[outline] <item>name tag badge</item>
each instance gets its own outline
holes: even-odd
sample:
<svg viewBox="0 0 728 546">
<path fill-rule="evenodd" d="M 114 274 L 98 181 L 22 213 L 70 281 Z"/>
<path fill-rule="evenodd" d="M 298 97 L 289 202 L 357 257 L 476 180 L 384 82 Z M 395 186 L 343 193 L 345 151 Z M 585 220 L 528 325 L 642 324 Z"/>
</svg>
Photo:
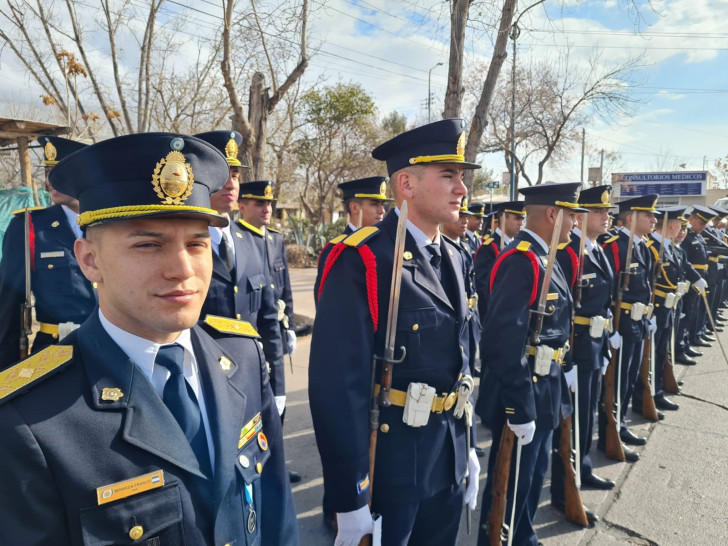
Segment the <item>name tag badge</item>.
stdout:
<svg viewBox="0 0 728 546">
<path fill-rule="evenodd" d="M 595 278 L 596 278 L 596 273 L 591 273 L 589 274 L 583 274 L 582 278 L 584 279 L 582 280 L 589 280 Z"/>
<path fill-rule="evenodd" d="M 40 256 L 42 259 L 45 258 L 59 258 L 64 256 L 64 251 L 53 251 L 49 252 L 41 252 Z"/>
<path fill-rule="evenodd" d="M 163 486 L 165 482 L 162 469 L 140 476 L 108 485 L 100 487 L 96 489 L 98 506 L 128 497 Z"/>
</svg>

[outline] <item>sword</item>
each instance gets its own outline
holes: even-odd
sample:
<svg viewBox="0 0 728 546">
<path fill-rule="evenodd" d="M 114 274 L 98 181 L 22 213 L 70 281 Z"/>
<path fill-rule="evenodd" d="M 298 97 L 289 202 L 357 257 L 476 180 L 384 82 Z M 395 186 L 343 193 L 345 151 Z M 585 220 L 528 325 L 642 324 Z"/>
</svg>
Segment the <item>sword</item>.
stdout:
<svg viewBox="0 0 728 546">
<path fill-rule="evenodd" d="M 536 310 L 531 310 L 530 313 L 536 314 L 536 324 L 530 340 L 532 346 L 538 345 L 540 341 L 539 337 L 543 326 L 544 316 L 554 314 L 546 311 L 546 305 L 548 294 L 548 290 L 554 266 L 556 254 L 559 242 L 561 228 L 563 221 L 563 209 L 559 208 L 555 223 L 548 255 L 548 260 L 543 280 L 539 297 L 538 306 Z"/>
<path fill-rule="evenodd" d="M 576 364 L 573 364 L 575 378 L 574 379 L 574 420 L 575 450 L 575 458 L 574 462 L 575 470 L 575 480 L 577 489 L 581 489 L 581 473 L 580 466 L 581 462 L 580 445 L 579 405 L 578 372 Z"/>
<path fill-rule="evenodd" d="M 651 334 L 650 337 L 651 350 L 650 359 L 650 393 L 654 398 L 656 389 L 655 382 L 655 365 L 656 367 L 655 358 L 655 343 L 654 334 Z"/>
<path fill-rule="evenodd" d="M 477 476 L 471 476 L 469 470 L 469 455 L 471 447 L 471 437 L 472 419 L 473 409 L 471 404 L 467 401 L 464 411 L 464 416 L 466 428 L 466 451 L 468 455 L 466 470 L 466 491 L 470 483 L 470 480 L 480 478 Z M 472 515 L 469 503 L 466 508 L 466 514 L 467 534 L 470 535 L 472 523 Z"/>
<path fill-rule="evenodd" d="M 513 498 L 509 529 L 508 534 L 508 546 L 512 546 L 514 533 L 514 525 L 516 508 L 517 486 L 519 480 L 520 464 L 522 449 L 522 444 L 518 440 L 517 445 L 514 486 L 513 491 Z"/>
<path fill-rule="evenodd" d="M 709 304 L 707 298 L 705 290 L 700 291 L 700 292 L 706 307 L 707 314 L 710 320 L 713 330 L 716 334 L 715 336 L 718 342 L 723 356 L 726 363 L 728 364 L 728 356 L 726 356 L 726 353 L 715 324 Z"/>
</svg>

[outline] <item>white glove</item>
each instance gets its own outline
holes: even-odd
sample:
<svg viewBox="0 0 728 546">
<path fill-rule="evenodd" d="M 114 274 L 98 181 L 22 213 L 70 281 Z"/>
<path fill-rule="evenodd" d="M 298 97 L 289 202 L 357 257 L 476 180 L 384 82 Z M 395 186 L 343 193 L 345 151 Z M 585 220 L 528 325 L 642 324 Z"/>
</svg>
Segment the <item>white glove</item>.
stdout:
<svg viewBox="0 0 728 546">
<path fill-rule="evenodd" d="M 510 421 L 507 421 L 507 425 L 513 432 L 517 438 L 519 443 L 523 446 L 527 445 L 532 441 L 535 433 L 536 427 L 535 421 L 531 421 L 523 424 L 511 424 Z"/>
<path fill-rule="evenodd" d="M 649 322 L 648 327 L 649 331 L 651 335 L 655 333 L 657 329 L 656 321 L 656 317 L 652 317 Z"/>
<path fill-rule="evenodd" d="M 286 330 L 288 343 L 289 353 L 287 354 L 293 354 L 297 347 L 297 338 L 294 330 L 290 329 Z"/>
<path fill-rule="evenodd" d="M 368 534 L 372 534 L 374 526 L 371 514 L 368 506 L 365 505 L 358 509 L 350 512 L 336 514 L 337 520 L 338 532 L 335 539 L 335 546 L 358 546 L 362 537 Z"/>
<path fill-rule="evenodd" d="M 605 358 L 603 360 L 603 364 L 601 368 L 601 374 L 604 375 L 606 374 L 607 368 L 609 364 L 609 359 Z"/>
<path fill-rule="evenodd" d="M 616 350 L 620 348 L 621 346 L 621 337 L 620 333 L 615 331 L 610 337 L 609 340 L 610 347 Z"/>
<path fill-rule="evenodd" d="M 564 372 L 564 376 L 568 387 L 571 392 L 574 392 L 574 386 L 576 378 L 576 370 L 577 369 L 573 368 L 572 369 L 566 372 Z"/>
<path fill-rule="evenodd" d="M 707 287 L 707 283 L 705 279 L 701 278 L 699 280 L 693 283 L 693 286 L 697 289 L 699 293 L 701 293 L 705 291 Z"/>
<path fill-rule="evenodd" d="M 468 505 L 471 510 L 475 510 L 477 503 L 477 499 L 479 487 L 479 480 L 480 466 L 477 454 L 474 448 L 471 448 L 468 457 L 468 462 L 469 482 L 463 497 L 463 503 Z"/>
<path fill-rule="evenodd" d="M 284 395 L 282 396 L 274 396 L 277 409 L 279 416 L 281 416 L 282 415 L 285 408 L 286 400 L 286 396 Z"/>
</svg>

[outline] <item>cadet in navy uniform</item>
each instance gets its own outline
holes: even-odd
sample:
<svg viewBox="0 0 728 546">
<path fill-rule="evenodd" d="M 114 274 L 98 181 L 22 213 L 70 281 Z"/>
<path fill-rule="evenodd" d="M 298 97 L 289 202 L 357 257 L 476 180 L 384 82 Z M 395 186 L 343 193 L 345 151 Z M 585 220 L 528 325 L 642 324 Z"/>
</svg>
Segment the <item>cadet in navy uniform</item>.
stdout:
<svg viewBox="0 0 728 546">
<path fill-rule="evenodd" d="M 99 307 L 73 334 L 7 370 L 0 396 L 0 458 L 0 544 L 68 545 L 137 543 L 179 546 L 185 544 L 298 544 L 291 490 L 286 476 L 281 427 L 252 325 L 231 319 L 207 317 L 205 326 L 196 325 L 212 272 L 212 255 L 208 223 L 222 228 L 228 221 L 210 208 L 209 194 L 221 188 L 228 174 L 226 159 L 212 146 L 197 138 L 166 133 L 133 134 L 100 142 L 66 158 L 49 175 L 55 188 L 80 200 L 80 224 L 87 236 L 76 241 L 74 250 L 84 274 L 98 285 Z M 238 336 L 235 352 L 226 352 L 216 341 Z"/>
<path fill-rule="evenodd" d="M 596 489 L 610 490 L 616 484 L 595 474 L 590 453 L 594 428 L 594 418 L 599 402 L 601 378 L 609 358 L 608 335 L 611 318 L 610 310 L 615 279 L 610 266 L 597 240 L 600 235 L 606 233 L 609 221 L 608 212 L 612 187 L 607 185 L 581 190 L 578 200 L 579 206 L 588 209 L 588 213 L 582 215 L 572 232 L 570 243 L 558 246 L 557 258 L 566 278 L 574 283 L 578 282 L 579 252 L 582 237 L 586 237 L 584 242 L 583 271 L 579 307 L 575 309 L 572 344 L 568 357 L 574 366 L 578 383 L 579 431 L 579 448 L 580 460 L 577 466 L 582 485 Z M 563 465 L 556 461 L 552 465 L 551 504 L 563 512 L 565 503 Z M 558 444 L 556 434 L 554 434 L 554 444 Z M 572 430 L 576 428 L 575 421 Z"/>
<path fill-rule="evenodd" d="M 621 273 L 626 271 L 629 276 L 628 290 L 623 293 L 621 309 L 615 309 L 614 313 L 621 312 L 618 335 L 610 341 L 614 349 L 621 351 L 621 373 L 619 391 L 621 404 L 620 427 L 620 438 L 625 444 L 644 445 L 647 440 L 634 434 L 627 428 L 625 415 L 635 387 L 635 383 L 640 370 L 643 352 L 643 343 L 649 329 L 656 330 L 656 319 L 650 316 L 649 306 L 651 297 L 650 284 L 654 265 L 651 253 L 645 244 L 645 236 L 651 232 L 657 222 L 655 205 L 659 196 L 654 194 L 623 200 L 619 204 L 619 215 L 623 223 L 618 234 L 605 241 L 603 248 L 616 278 L 615 294 L 621 282 Z M 626 263 L 630 232 L 631 228 L 634 241 L 631 265 Z M 605 421 L 600 415 L 600 443 L 603 436 L 601 431 Z M 643 310 L 638 313 L 632 311 L 635 304 Z M 634 211 L 637 211 L 635 224 L 632 225 Z"/>
<path fill-rule="evenodd" d="M 483 224 L 485 204 L 481 203 L 471 203 L 467 210 L 468 214 L 467 229 L 465 237 L 471 254 L 473 256 L 481 244 L 481 235 Z"/>
<path fill-rule="evenodd" d="M 238 158 L 238 147 L 243 137 L 235 131 L 212 131 L 195 136 L 211 144 L 224 153 L 229 166 L 229 175 L 223 187 L 210 196 L 211 208 L 230 219 L 230 223 L 222 228 L 210 226 L 213 255 L 213 272 L 209 290 L 201 314 L 201 319 L 208 315 L 228 317 L 251 322 L 260 334 L 270 371 L 270 380 L 280 415 L 285 408 L 285 379 L 283 359 L 283 348 L 274 293 L 262 253 L 257 243 L 242 230 L 240 225 L 231 221 L 233 212 L 237 209 L 241 163 Z"/>
<path fill-rule="evenodd" d="M 694 365 L 698 362 L 692 357 L 697 357 L 702 356 L 702 352 L 692 348 L 687 344 L 687 340 L 683 336 L 683 326 L 688 319 L 684 314 L 684 302 L 687 293 L 691 292 L 690 285 L 688 285 L 686 294 L 682 295 L 678 300 L 674 315 L 675 345 L 675 362 L 685 365 Z M 675 238 L 673 248 L 677 261 L 680 266 L 683 278 L 688 279 L 690 283 L 695 282 L 702 284 L 706 282 L 692 266 L 689 262 L 682 244 L 688 232 L 689 221 L 685 218 L 681 220 L 681 226 L 679 231 Z"/>
<path fill-rule="evenodd" d="M 532 346 L 530 340 L 534 333 L 535 322 L 530 311 L 537 303 L 545 270 L 544 263 L 548 254 L 559 210 L 563 209 L 563 221 L 558 236 L 559 242 L 567 242 L 574 223 L 575 212 L 585 212 L 576 203 L 580 183 L 538 185 L 518 190 L 525 196 L 526 225 L 500 255 L 491 272 L 487 315 L 482 318 L 483 330 L 480 345 L 482 376 L 476 411 L 486 427 L 491 429 L 493 442 L 488 463 L 488 476 L 484 490 L 478 544 L 489 544 L 487 521 L 492 503 L 493 472 L 503 427 L 506 423 L 513 431 L 522 447 L 519 481 L 515 486 L 517 490 L 513 543 L 520 545 L 537 545 L 538 541 L 533 525 L 539 498 L 549 463 L 553 431 L 558 426 L 560 413 L 568 416 L 572 410 L 562 370 L 570 332 L 570 322 L 573 302 L 569 284 L 557 262 L 554 263 L 547 298 L 547 310 L 537 346 Z M 507 506 L 511 508 L 515 472 L 511 469 Z M 536 369 L 534 355 L 538 352 L 546 353 L 541 369 Z"/>
<path fill-rule="evenodd" d="M 499 226 L 492 234 L 483 238 L 482 244 L 478 249 L 474 257 L 475 280 L 478 296 L 479 316 L 484 317 L 486 313 L 490 272 L 502 249 L 506 247 L 521 229 L 525 213 L 524 208 L 524 201 L 512 201 L 498 204 L 495 209 Z"/>
<path fill-rule="evenodd" d="M 40 329 L 34 340 L 32 353 L 59 341 L 59 324 L 62 337 L 82 323 L 96 306 L 96 295 L 92 285 L 82 274 L 73 252 L 73 243 L 82 234 L 76 223 L 78 212 L 78 201 L 58 191 L 47 183 L 54 205 L 46 209 L 34 209 L 30 213 L 30 241 L 31 287 L 35 300 L 35 313 Z M 4 235 L 2 258 L 0 265 L 0 370 L 20 359 L 19 341 L 20 337 L 21 305 L 25 299 L 25 226 L 25 208 L 12 219 Z M 39 137 L 39 141 L 44 147 L 46 173 L 62 159 L 87 145 L 60 137 Z"/>
<path fill-rule="evenodd" d="M 328 242 L 321 251 L 317 265 L 317 275 L 314 285 L 314 302 L 318 301 L 320 282 L 324 267 L 329 253 L 334 245 L 340 242 L 359 228 L 372 226 L 384 219 L 385 203 L 391 200 L 386 195 L 387 181 L 386 177 L 375 176 L 343 182 L 337 186 L 342 192 L 342 200 L 348 219 L 344 232 Z"/>
<path fill-rule="evenodd" d="M 704 206 L 694 205 L 689 218 L 690 229 L 681 245 L 691 266 L 700 274 L 704 283 L 695 281 L 685 297 L 683 311 L 686 316 L 681 323 L 681 332 L 679 336 L 682 341 L 682 347 L 710 347 L 710 343 L 701 338 L 705 324 L 706 318 L 705 304 L 700 292 L 707 289 L 707 279 L 709 264 L 709 259 L 706 242 L 702 235 L 707 225 L 715 216 L 715 212 Z"/>
<path fill-rule="evenodd" d="M 427 544 L 455 545 L 464 501 L 475 507 L 479 465 L 474 449 L 467 451 L 465 421 L 453 416 L 462 376 L 468 374 L 468 310 L 458 250 L 438 233 L 438 224 L 455 221 L 466 189 L 462 181 L 463 169 L 479 167 L 464 159 L 465 137 L 463 120 L 450 118 L 407 131 L 373 150 L 373 158 L 386 161 L 397 206 L 378 225 L 360 229 L 332 249 L 327 261 L 313 330 L 309 374 L 309 396 L 315 433 L 323 468 L 325 494 L 337 514 L 338 532 L 335 544 L 357 544 L 363 535 L 372 531 L 372 518 L 367 505 L 373 483 L 372 511 L 382 516 L 382 545 Z M 396 227 L 400 208 L 406 199 L 408 216 L 395 344 L 395 358 L 405 358 L 393 366 L 391 406 L 380 408 L 375 476 L 369 476 L 369 416 L 373 356 L 384 354 Z M 405 403 L 413 411 L 413 399 L 407 404 L 407 388 L 427 402 L 416 418 L 408 411 L 410 426 L 402 421 Z M 379 390 L 381 366 L 377 365 L 375 393 Z M 464 493 L 463 482 L 467 470 L 472 478 Z"/>
</svg>

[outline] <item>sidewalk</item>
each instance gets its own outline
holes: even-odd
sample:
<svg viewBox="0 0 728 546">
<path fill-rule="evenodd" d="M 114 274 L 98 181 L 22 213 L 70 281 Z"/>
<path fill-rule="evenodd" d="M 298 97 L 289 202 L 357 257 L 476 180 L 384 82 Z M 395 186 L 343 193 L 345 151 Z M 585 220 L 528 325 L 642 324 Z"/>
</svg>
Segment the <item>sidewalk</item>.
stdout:
<svg viewBox="0 0 728 546">
<path fill-rule="evenodd" d="M 638 544 L 668 546 L 728 544 L 728 493 L 725 462 L 728 449 L 728 364 L 724 361 L 719 346 L 706 349 L 696 366 L 676 366 L 676 376 L 684 381 L 683 394 L 671 398 L 681 405 L 678 412 L 666 412 L 666 420 L 654 425 L 629 410 L 630 428 L 640 435 L 649 437 L 647 445 L 637 449 L 642 459 L 635 464 L 610 462 L 599 451 L 592 453 L 598 475 L 617 481 L 617 487 L 611 491 L 581 490 L 583 502 L 602 518 L 594 529 L 581 529 L 565 521 L 563 515 L 550 508 L 548 473 L 537 516 L 539 538 L 545 546 Z M 284 432 L 288 465 L 303 475 L 303 481 L 293 486 L 302 546 L 333 545 L 333 535 L 322 524 L 321 500 L 323 493 L 322 473 L 308 405 L 307 375 L 310 340 L 308 336 L 299 339 L 298 348 L 293 358 L 293 373 L 287 368 L 288 407 Z M 314 318 L 313 285 L 316 269 L 292 269 L 291 274 L 295 313 L 307 317 Z M 473 513 L 473 533 L 466 536 L 464 517 L 458 544 L 469 546 L 476 544 L 479 510 Z M 490 451 L 490 432 L 478 425 L 478 445 Z M 485 480 L 487 456 L 481 460 L 481 495 Z M 728 335 L 722 333 L 721 339 L 728 348 Z"/>
</svg>

